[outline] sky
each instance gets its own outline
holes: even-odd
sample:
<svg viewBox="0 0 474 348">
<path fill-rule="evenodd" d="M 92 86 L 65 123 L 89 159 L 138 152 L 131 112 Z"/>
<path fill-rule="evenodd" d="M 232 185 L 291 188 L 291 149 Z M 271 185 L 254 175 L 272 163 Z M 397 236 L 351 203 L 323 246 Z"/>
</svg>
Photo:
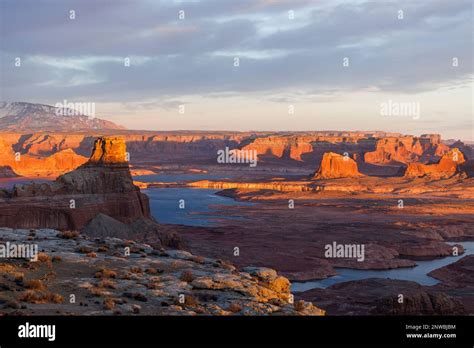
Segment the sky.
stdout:
<svg viewBox="0 0 474 348">
<path fill-rule="evenodd" d="M 384 130 L 408 134 L 441 133 L 444 137 L 474 141 L 473 84 L 473 0 L 380 0 L 376 1 L 306 0 L 166 0 L 0 0 L 1 20 L 0 56 L 1 60 L 0 100 L 33 102 L 54 105 L 62 102 L 95 103 L 96 116 L 110 120 L 132 129 L 159 130 L 266 130 L 270 131 L 323 130 Z"/>
</svg>

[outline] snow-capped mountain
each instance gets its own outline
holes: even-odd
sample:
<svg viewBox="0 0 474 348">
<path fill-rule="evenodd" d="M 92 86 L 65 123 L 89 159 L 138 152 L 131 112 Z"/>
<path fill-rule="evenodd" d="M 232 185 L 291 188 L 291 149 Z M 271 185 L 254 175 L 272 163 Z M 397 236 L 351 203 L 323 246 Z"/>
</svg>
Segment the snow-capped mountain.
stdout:
<svg viewBox="0 0 474 348">
<path fill-rule="evenodd" d="M 41 104 L 37 104 L 24 102 L 0 102 L 0 130 L 6 130 L 22 132 L 25 131 L 62 131 L 66 132 L 71 131 L 111 130 L 122 130 L 126 128 L 109 121 L 81 114 L 72 109 Z"/>
</svg>

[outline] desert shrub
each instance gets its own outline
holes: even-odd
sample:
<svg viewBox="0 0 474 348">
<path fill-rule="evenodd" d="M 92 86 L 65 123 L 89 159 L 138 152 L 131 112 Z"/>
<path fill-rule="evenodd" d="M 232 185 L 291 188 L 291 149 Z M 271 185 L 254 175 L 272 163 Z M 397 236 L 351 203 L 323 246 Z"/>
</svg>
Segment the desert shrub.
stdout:
<svg viewBox="0 0 474 348">
<path fill-rule="evenodd" d="M 104 279 L 99 282 L 98 287 L 104 288 L 115 289 L 116 289 L 116 283 L 109 279 Z"/>
<path fill-rule="evenodd" d="M 109 310 L 111 310 L 115 308 L 115 301 L 111 298 L 106 298 L 103 303 L 103 305 L 104 309 Z"/>
<path fill-rule="evenodd" d="M 51 261 L 51 257 L 45 253 L 44 252 L 40 252 L 37 257 L 39 262 L 46 263 L 50 263 Z"/>
<path fill-rule="evenodd" d="M 88 289 L 89 293 L 94 296 L 99 297 L 107 296 L 109 294 L 104 288 L 96 287 L 91 287 L 89 288 Z"/>
<path fill-rule="evenodd" d="M 242 306 L 239 304 L 235 303 L 231 303 L 228 308 L 228 312 L 229 311 L 233 313 L 237 313 L 241 311 L 242 310 Z"/>
<path fill-rule="evenodd" d="M 35 304 L 54 303 L 63 303 L 64 299 L 61 295 L 49 292 L 30 290 L 26 290 L 20 294 L 18 300 L 21 301 Z"/>
<path fill-rule="evenodd" d="M 183 271 L 180 276 L 180 280 L 187 282 L 192 282 L 195 278 L 193 274 L 190 270 L 185 270 L 187 271 Z"/>
<path fill-rule="evenodd" d="M 184 303 L 181 303 L 179 299 L 176 299 L 175 304 L 182 307 L 188 306 L 193 307 L 195 307 L 199 305 L 199 300 L 195 297 L 191 295 L 185 295 L 184 298 Z"/>
<path fill-rule="evenodd" d="M 294 302 L 294 309 L 299 312 L 303 311 L 305 308 L 305 301 L 301 300 Z"/>
<path fill-rule="evenodd" d="M 33 279 L 35 280 L 28 280 L 24 282 L 24 287 L 29 289 L 36 290 L 43 290 L 46 288 L 42 281 L 37 279 Z"/>
<path fill-rule="evenodd" d="M 143 272 L 142 268 L 141 268 L 137 266 L 133 266 L 131 267 L 130 268 L 130 272 L 133 273 L 137 274 L 142 273 L 143 273 Z"/>
<path fill-rule="evenodd" d="M 99 279 L 106 278 L 115 278 L 117 277 L 117 273 L 115 271 L 108 269 L 105 268 L 95 273 L 95 278 L 101 278 Z"/>
<path fill-rule="evenodd" d="M 13 265 L 6 263 L 0 263 L 0 273 L 9 273 L 16 270 L 16 267 Z"/>
</svg>

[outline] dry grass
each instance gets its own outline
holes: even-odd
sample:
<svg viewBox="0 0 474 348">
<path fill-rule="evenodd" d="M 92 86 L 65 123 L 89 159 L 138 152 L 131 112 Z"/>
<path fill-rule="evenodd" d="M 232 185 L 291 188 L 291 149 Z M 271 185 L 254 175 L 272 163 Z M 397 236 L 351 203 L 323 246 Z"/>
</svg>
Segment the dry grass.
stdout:
<svg viewBox="0 0 474 348">
<path fill-rule="evenodd" d="M 107 310 L 111 310 L 115 308 L 115 301 L 111 298 L 106 298 L 103 303 L 103 308 Z"/>
<path fill-rule="evenodd" d="M 24 287 L 28 289 L 35 290 L 42 290 L 46 289 L 46 287 L 41 280 L 35 279 L 31 280 L 28 280 L 24 282 Z"/>
<path fill-rule="evenodd" d="M 96 287 L 90 287 L 88 290 L 91 295 L 98 297 L 104 297 L 110 295 L 110 293 L 106 290 L 104 288 Z"/>
<path fill-rule="evenodd" d="M 116 283 L 109 279 L 104 279 L 99 282 L 98 287 L 103 288 L 116 289 Z"/>
<path fill-rule="evenodd" d="M 61 295 L 49 292 L 30 290 L 26 290 L 19 296 L 18 300 L 21 301 L 35 304 L 56 303 L 61 303 L 65 300 Z"/>
<path fill-rule="evenodd" d="M 13 265 L 5 263 L 0 263 L 0 273 L 8 273 L 12 272 L 16 270 L 16 267 Z"/>
<path fill-rule="evenodd" d="M 50 263 L 51 261 L 51 257 L 45 253 L 41 252 L 39 253 L 38 254 L 38 261 L 44 263 Z"/>
<path fill-rule="evenodd" d="M 113 271 L 114 270 L 106 269 L 105 268 L 95 273 L 95 278 L 103 279 L 104 278 L 116 278 L 117 276 L 117 272 Z"/>
</svg>

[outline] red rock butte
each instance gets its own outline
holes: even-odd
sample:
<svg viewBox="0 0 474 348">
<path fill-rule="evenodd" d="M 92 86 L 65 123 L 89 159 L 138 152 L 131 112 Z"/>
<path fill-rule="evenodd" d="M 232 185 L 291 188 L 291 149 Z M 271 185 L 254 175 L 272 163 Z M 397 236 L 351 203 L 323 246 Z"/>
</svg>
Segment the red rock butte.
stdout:
<svg viewBox="0 0 474 348">
<path fill-rule="evenodd" d="M 89 160 L 86 164 L 87 165 L 95 164 L 94 165 L 100 164 L 111 165 L 117 164 L 122 165 L 128 163 L 127 158 L 126 145 L 124 139 L 120 137 L 99 137 L 95 142 L 91 156 Z"/>
<path fill-rule="evenodd" d="M 426 177 L 424 176 L 435 178 L 447 178 L 452 176 L 460 172 L 459 166 L 466 162 L 466 160 L 462 152 L 458 148 L 453 148 L 442 156 L 438 163 L 432 164 L 413 163 L 409 164 L 407 168 L 405 173 L 405 177 Z"/>
<path fill-rule="evenodd" d="M 326 152 L 323 156 L 320 166 L 318 170 L 313 177 L 315 179 L 328 179 L 339 178 L 358 177 L 363 176 L 358 170 L 357 163 L 352 159 L 347 156 L 345 156 L 332 152 Z"/>
</svg>

